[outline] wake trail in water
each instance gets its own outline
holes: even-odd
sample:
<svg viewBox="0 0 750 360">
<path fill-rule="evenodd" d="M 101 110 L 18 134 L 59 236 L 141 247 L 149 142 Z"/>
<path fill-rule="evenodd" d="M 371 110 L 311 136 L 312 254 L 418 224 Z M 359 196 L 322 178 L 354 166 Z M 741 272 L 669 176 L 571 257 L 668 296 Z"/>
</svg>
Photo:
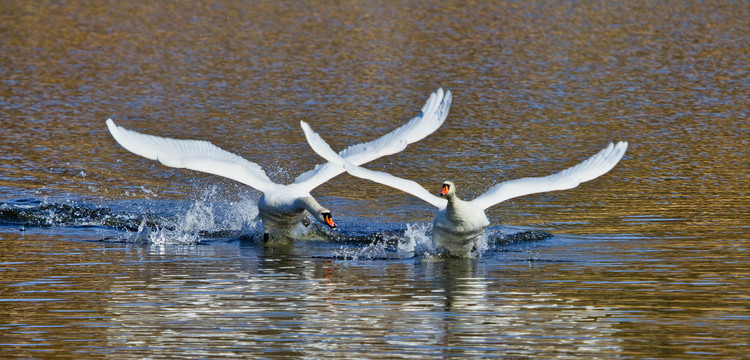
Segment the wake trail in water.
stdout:
<svg viewBox="0 0 750 360">
<path fill-rule="evenodd" d="M 334 251 L 333 257 L 348 260 L 368 260 L 379 259 L 412 258 L 416 257 L 421 258 L 442 257 L 446 256 L 443 250 L 436 247 L 432 239 L 432 223 L 418 223 L 416 224 L 406 224 L 406 229 L 403 233 L 393 232 L 381 232 L 362 238 L 363 241 L 359 247 L 349 246 L 342 246 Z M 513 243 L 540 241 L 554 236 L 547 232 L 537 230 L 527 231 L 516 231 L 497 228 L 488 228 L 477 243 L 477 248 L 470 257 L 477 258 L 489 251 L 493 251 Z"/>
<path fill-rule="evenodd" d="M 225 237 L 237 237 L 243 234 L 251 233 L 258 227 L 256 199 L 248 195 L 241 195 L 237 201 L 225 201 L 218 198 L 215 186 L 204 191 L 200 199 L 192 202 L 150 200 L 146 202 L 115 202 L 104 204 L 95 204 L 83 201 L 71 200 L 60 202 L 50 202 L 33 199 L 21 199 L 0 204 L 0 225 L 17 226 L 22 230 L 28 227 L 101 227 L 124 231 L 124 235 L 106 237 L 101 241 L 133 243 L 176 244 L 197 244 L 206 239 Z"/>
<path fill-rule="evenodd" d="M 55 203 L 30 199 L 22 199 L 0 204 L 0 226 L 39 227 L 100 227 L 121 231 L 120 235 L 108 235 L 99 241 L 167 245 L 194 245 L 212 241 L 256 240 L 262 238 L 262 227 L 258 218 L 257 198 L 249 194 L 240 194 L 236 200 L 228 201 L 222 198 L 215 187 L 204 189 L 199 199 L 190 202 L 156 200 L 108 203 L 104 206 L 80 201 L 66 201 Z M 299 225 L 292 233 L 293 241 L 302 242 L 317 241 L 324 244 L 333 259 L 383 259 L 443 256 L 442 251 L 435 246 L 432 240 L 432 223 L 405 224 L 405 230 L 380 230 L 371 228 L 372 222 L 360 226 L 353 222 L 348 230 L 331 231 L 316 223 L 306 227 Z M 540 241 L 553 235 L 540 231 L 515 231 L 490 227 L 479 240 L 477 248 L 471 257 L 481 257 L 486 251 L 493 251 L 504 245 L 515 242 Z"/>
</svg>

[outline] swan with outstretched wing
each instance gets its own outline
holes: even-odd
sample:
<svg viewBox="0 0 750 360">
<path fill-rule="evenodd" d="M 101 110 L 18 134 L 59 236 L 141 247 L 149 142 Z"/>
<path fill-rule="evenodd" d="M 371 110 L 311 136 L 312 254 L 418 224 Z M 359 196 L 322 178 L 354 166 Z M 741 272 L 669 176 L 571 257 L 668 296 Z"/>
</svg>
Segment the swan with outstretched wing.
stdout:
<svg viewBox="0 0 750 360">
<path fill-rule="evenodd" d="M 629 143 L 621 141 L 616 144 L 611 143 L 603 150 L 577 165 L 554 174 L 543 177 L 530 177 L 503 182 L 491 188 L 487 192 L 471 201 L 465 201 L 457 198 L 455 183 L 445 180 L 437 197 L 416 182 L 400 178 L 384 172 L 370 170 L 359 166 L 336 154 L 324 140 L 305 122 L 300 121 L 307 140 L 313 150 L 326 160 L 345 169 L 349 174 L 394 188 L 415 196 L 434 206 L 438 209 L 433 221 L 433 239 L 438 247 L 443 248 L 452 256 L 461 257 L 468 257 L 489 223 L 484 210 L 508 199 L 530 194 L 575 188 L 581 183 L 592 180 L 610 171 L 623 158 Z"/>
<path fill-rule="evenodd" d="M 335 230 L 336 225 L 329 210 L 320 205 L 310 194 L 313 189 L 345 171 L 342 167 L 332 164 L 322 164 L 296 178 L 292 184 L 285 185 L 273 183 L 259 165 L 220 148 L 207 141 L 174 139 L 139 133 L 117 125 L 109 118 L 106 124 L 113 138 L 125 149 L 135 154 L 152 160 L 156 160 L 169 167 L 189 169 L 221 176 L 240 182 L 262 192 L 258 202 L 259 216 L 263 225 L 264 238 L 265 242 L 279 232 L 285 234 L 298 223 L 307 221 L 307 215 L 311 214 L 315 219 Z M 360 165 L 384 156 L 397 153 L 405 149 L 407 145 L 420 140 L 437 130 L 445 120 L 448 114 L 452 99 L 452 92 L 438 89 L 428 99 L 418 115 L 402 126 L 375 140 L 351 146 L 337 154 L 350 163 Z"/>
</svg>

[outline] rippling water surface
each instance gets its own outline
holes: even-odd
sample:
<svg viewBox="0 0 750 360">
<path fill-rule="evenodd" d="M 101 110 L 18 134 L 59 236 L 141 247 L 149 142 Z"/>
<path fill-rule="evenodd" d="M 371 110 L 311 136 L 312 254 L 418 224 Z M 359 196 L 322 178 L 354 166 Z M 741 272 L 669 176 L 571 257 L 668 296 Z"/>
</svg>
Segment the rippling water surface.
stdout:
<svg viewBox="0 0 750 360">
<path fill-rule="evenodd" d="M 750 6 L 740 1 L 524 2 L 182 2 L 174 5 L 143 2 L 2 2 L 0 6 L 0 328 L 0 357 L 47 358 L 207 358 L 230 357 L 304 358 L 450 358 L 741 358 L 750 346 L 750 266 L 748 262 L 748 191 Z M 257 242 L 257 191 L 215 176 L 170 168 L 129 153 L 114 142 L 103 121 L 110 117 L 125 127 L 150 134 L 206 140 L 260 164 L 274 181 L 289 182 L 321 161 L 307 146 L 298 121 L 307 120 L 337 149 L 380 136 L 411 118 L 437 87 L 450 88 L 455 96 L 449 117 L 440 130 L 401 153 L 368 164 L 436 190 L 444 179 L 456 180 L 461 197 L 473 198 L 502 180 L 548 174 L 578 163 L 616 139 L 631 142 L 624 160 L 608 174 L 571 190 L 512 199 L 487 211 L 492 224 L 476 257 L 465 261 L 437 256 L 430 240 L 432 209 L 413 197 L 343 174 L 312 192 L 340 223 L 336 233 L 314 226 L 300 231 L 292 247 L 265 248 Z"/>
</svg>

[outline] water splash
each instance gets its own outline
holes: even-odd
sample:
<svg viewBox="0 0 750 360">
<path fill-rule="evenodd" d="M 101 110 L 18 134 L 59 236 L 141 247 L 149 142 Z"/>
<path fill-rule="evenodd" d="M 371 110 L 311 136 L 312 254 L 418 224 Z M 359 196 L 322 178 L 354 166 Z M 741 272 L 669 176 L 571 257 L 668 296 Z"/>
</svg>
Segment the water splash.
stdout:
<svg viewBox="0 0 750 360">
<path fill-rule="evenodd" d="M 204 190 L 200 199 L 192 202 L 186 212 L 176 216 L 174 228 L 161 228 L 157 226 L 155 230 L 147 229 L 146 237 L 150 244 L 167 245 L 171 244 L 182 245 L 199 244 L 203 238 L 229 237 L 237 237 L 251 232 L 258 227 L 259 223 L 256 219 L 258 214 L 257 201 L 249 195 L 242 195 L 238 201 L 227 202 L 218 197 L 217 186 L 212 186 Z M 145 236 L 136 234 L 136 238 L 141 239 Z M 140 227 L 138 233 L 142 232 Z"/>
<path fill-rule="evenodd" d="M 57 203 L 21 199 L 8 203 L 0 203 L 0 225 L 18 226 L 22 229 L 29 227 L 101 227 L 123 231 L 123 235 L 108 236 L 101 241 L 171 245 L 185 245 L 198 244 L 209 239 L 236 239 L 246 235 L 259 234 L 261 229 L 256 200 L 251 194 L 232 195 L 239 200 L 228 201 L 213 186 L 204 190 L 198 200 L 187 202 L 156 200 L 127 203 L 109 203 L 110 207 L 69 200 Z M 300 225 L 291 232 L 291 237 L 296 241 L 323 241 L 334 245 L 339 244 L 340 248 L 332 249 L 333 257 L 348 259 L 419 258 L 439 257 L 444 254 L 432 242 L 432 223 L 405 224 L 406 230 L 372 230 L 368 227 L 352 226 L 348 233 L 332 232 L 319 224 L 314 223 L 307 227 Z M 538 241 L 553 236 L 543 231 L 523 231 L 493 227 L 488 229 L 477 243 L 477 250 L 472 253 L 472 257 L 480 257 L 488 251 L 496 251 L 511 243 Z"/>
<path fill-rule="evenodd" d="M 388 258 L 394 256 L 388 256 L 394 254 L 388 250 L 389 246 L 386 241 L 379 240 L 371 243 L 363 247 L 342 246 L 333 252 L 333 257 L 341 259 L 352 260 L 368 260 Z"/>
<path fill-rule="evenodd" d="M 404 234 L 403 240 L 399 242 L 399 251 L 405 253 L 410 253 L 414 256 L 426 258 L 433 257 L 437 257 L 445 255 L 443 249 L 438 248 L 435 244 L 432 238 L 432 223 L 426 223 L 424 224 L 407 224 L 407 228 Z M 484 253 L 490 249 L 488 238 L 488 232 L 486 232 L 476 241 L 476 248 L 469 256 L 476 258 L 481 257 Z"/>
<path fill-rule="evenodd" d="M 149 189 L 144 186 L 140 186 L 139 188 L 145 195 L 146 193 L 146 199 L 150 199 L 151 197 L 156 198 L 159 196 L 153 191 Z"/>
<path fill-rule="evenodd" d="M 404 238 L 398 244 L 398 251 L 404 253 L 410 253 L 414 255 L 435 252 L 436 250 L 431 235 L 432 227 L 431 223 L 420 224 L 406 224 L 407 228 L 404 234 Z"/>
<path fill-rule="evenodd" d="M 417 223 L 413 224 L 406 224 L 406 229 L 402 232 L 389 232 L 383 231 L 365 236 L 357 237 L 348 237 L 340 236 L 329 240 L 347 243 L 334 251 L 333 257 L 350 260 L 368 260 L 400 258 L 436 258 L 446 256 L 444 251 L 436 247 L 432 239 L 432 223 Z M 498 250 L 515 243 L 525 243 L 539 241 L 552 237 L 550 233 L 538 230 L 518 230 L 498 228 L 488 228 L 485 232 L 477 241 L 477 247 L 471 254 L 472 259 L 482 257 L 485 253 Z"/>
<path fill-rule="evenodd" d="M 343 246 L 333 253 L 335 257 L 346 259 L 369 260 L 388 258 L 399 258 L 428 257 L 433 256 L 439 252 L 434 245 L 431 236 L 432 224 L 428 223 L 418 223 L 414 224 L 406 224 L 407 229 L 403 233 L 381 232 L 360 238 L 359 241 L 370 241 L 363 247 L 349 247 Z"/>
<path fill-rule="evenodd" d="M 226 201 L 217 196 L 217 190 L 215 186 L 205 189 L 200 199 L 190 203 L 175 201 L 149 201 L 109 203 L 105 206 L 74 200 L 66 200 L 59 202 L 51 202 L 29 199 L 19 199 L 5 203 L 0 203 L 0 225 L 18 226 L 24 230 L 29 227 L 102 227 L 125 231 L 125 236 L 110 236 L 101 240 L 113 242 L 168 244 L 197 244 L 204 238 L 237 236 L 250 233 L 258 227 L 256 199 L 249 194 L 241 194 L 237 201 Z"/>
<path fill-rule="evenodd" d="M 196 232 L 185 232 L 178 230 L 173 230 L 158 228 L 154 231 L 149 231 L 147 238 L 149 244 L 156 245 L 195 245 L 201 243 L 201 236 Z"/>
</svg>

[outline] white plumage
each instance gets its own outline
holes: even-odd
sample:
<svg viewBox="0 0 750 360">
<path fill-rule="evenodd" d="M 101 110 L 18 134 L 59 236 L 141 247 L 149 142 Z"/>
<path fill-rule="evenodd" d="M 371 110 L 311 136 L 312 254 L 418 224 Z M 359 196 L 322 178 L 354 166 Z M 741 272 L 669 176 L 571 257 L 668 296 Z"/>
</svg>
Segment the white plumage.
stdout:
<svg viewBox="0 0 750 360">
<path fill-rule="evenodd" d="M 543 177 L 530 177 L 503 182 L 491 188 L 487 192 L 471 201 L 463 201 L 456 196 L 455 184 L 449 181 L 443 182 L 443 189 L 440 194 L 443 198 L 432 194 L 416 182 L 400 178 L 384 172 L 370 170 L 359 166 L 336 154 L 324 140 L 303 120 L 301 124 L 308 142 L 314 151 L 333 164 L 343 167 L 351 175 L 376 182 L 405 192 L 415 196 L 438 208 L 433 221 L 433 237 L 436 245 L 445 249 L 453 256 L 465 257 L 469 255 L 477 240 L 483 233 L 489 222 L 483 210 L 509 199 L 525 195 L 573 188 L 584 182 L 594 179 L 608 172 L 619 162 L 626 152 L 628 143 L 622 141 L 615 144 L 610 143 L 606 148 L 577 165 L 554 174 Z"/>
<path fill-rule="evenodd" d="M 130 152 L 152 160 L 156 160 L 169 167 L 190 169 L 229 178 L 259 190 L 263 193 L 258 202 L 259 213 L 264 229 L 264 239 L 280 231 L 285 233 L 305 218 L 309 212 L 316 219 L 332 228 L 336 227 L 329 210 L 325 209 L 310 195 L 310 191 L 345 171 L 342 167 L 331 164 L 318 165 L 314 169 L 299 175 L 291 185 L 274 184 L 259 165 L 220 148 L 207 141 L 174 139 L 144 134 L 129 130 L 115 124 L 112 120 L 108 119 L 106 123 L 111 134 L 118 143 Z M 376 140 L 351 146 L 339 154 L 350 163 L 360 165 L 384 156 L 400 152 L 409 144 L 420 140 L 437 130 L 445 120 L 448 114 L 452 99 L 451 92 L 438 89 L 429 98 L 418 115 L 402 126 Z"/>
</svg>

